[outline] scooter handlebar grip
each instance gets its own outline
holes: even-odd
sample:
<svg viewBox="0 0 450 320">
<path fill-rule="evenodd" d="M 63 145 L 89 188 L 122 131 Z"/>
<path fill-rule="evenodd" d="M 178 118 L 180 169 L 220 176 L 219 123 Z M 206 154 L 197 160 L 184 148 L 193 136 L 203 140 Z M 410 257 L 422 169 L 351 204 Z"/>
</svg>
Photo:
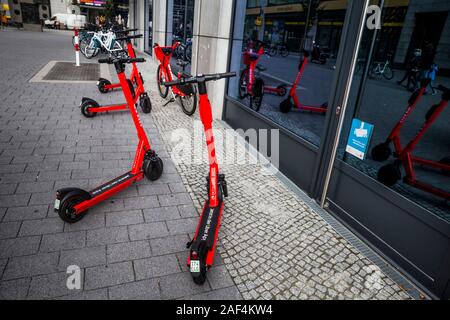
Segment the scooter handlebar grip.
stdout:
<svg viewBox="0 0 450 320">
<path fill-rule="evenodd" d="M 129 61 L 131 63 L 133 62 L 140 63 L 147 61 L 143 58 L 130 58 Z"/>
</svg>

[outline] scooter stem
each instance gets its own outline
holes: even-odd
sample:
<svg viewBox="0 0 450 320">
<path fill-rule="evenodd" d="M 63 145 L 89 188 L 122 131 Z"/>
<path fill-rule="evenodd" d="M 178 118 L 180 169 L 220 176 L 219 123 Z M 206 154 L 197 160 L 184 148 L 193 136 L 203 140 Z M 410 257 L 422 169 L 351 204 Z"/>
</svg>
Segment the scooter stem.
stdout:
<svg viewBox="0 0 450 320">
<path fill-rule="evenodd" d="M 199 100 L 200 104 L 199 109 L 200 118 L 203 124 L 206 141 L 208 152 L 208 157 L 210 166 L 209 179 L 209 196 L 210 208 L 214 208 L 219 205 L 218 190 L 218 172 L 219 170 L 215 151 L 215 147 L 213 134 L 212 129 L 212 116 L 211 105 L 207 93 L 199 94 Z"/>
</svg>

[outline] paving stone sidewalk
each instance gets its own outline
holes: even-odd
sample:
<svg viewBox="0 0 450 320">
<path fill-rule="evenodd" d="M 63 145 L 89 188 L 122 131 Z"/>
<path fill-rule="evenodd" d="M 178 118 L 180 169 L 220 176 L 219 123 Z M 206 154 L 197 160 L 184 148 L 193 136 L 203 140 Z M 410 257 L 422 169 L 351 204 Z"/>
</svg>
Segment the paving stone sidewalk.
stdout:
<svg viewBox="0 0 450 320">
<path fill-rule="evenodd" d="M 88 96 L 104 103 L 124 101 L 120 92 L 101 95 L 93 84 L 56 84 L 27 82 L 50 60 L 63 61 L 75 60 L 70 33 L 41 33 L 18 31 L 0 31 L 0 43 L 5 44 L 0 53 L 2 76 L 0 80 L 0 221 L 0 299 L 189 299 L 193 298 L 240 299 L 240 294 L 219 257 L 207 283 L 201 287 L 194 284 L 185 265 L 186 252 L 185 245 L 194 229 L 198 214 L 165 148 L 151 116 L 142 114 L 141 119 L 154 148 L 164 160 L 164 174 L 156 183 L 143 180 L 109 200 L 92 209 L 84 219 L 75 224 L 64 224 L 52 210 L 56 188 L 74 186 L 89 189 L 129 170 L 137 144 L 134 126 L 127 112 L 99 115 L 92 119 L 83 118 L 78 107 L 81 97 Z M 82 290 L 68 290 L 66 286 L 68 265 L 77 265 L 81 268 Z"/>
<path fill-rule="evenodd" d="M 222 171 L 226 174 L 230 195 L 227 199 L 220 234 L 220 242 L 214 268 L 208 273 L 208 281 L 202 288 L 193 284 L 184 262 L 187 254 L 184 246 L 194 232 L 205 193 L 205 176 L 208 170 L 205 151 L 195 155 L 193 163 L 173 162 L 180 147 L 190 148 L 203 142 L 202 138 L 174 140 L 174 132 L 184 129 L 191 133 L 198 122 L 198 114 L 191 118 L 184 115 L 175 102 L 163 107 L 164 100 L 157 95 L 155 79 L 156 63 L 150 62 L 140 65 L 153 105 L 152 114 L 141 117 L 154 148 L 163 158 L 166 168 L 163 176 L 156 184 L 145 180 L 95 208 L 79 223 L 71 225 L 63 223 L 52 210 L 55 189 L 64 186 L 92 187 L 127 170 L 131 164 L 137 140 L 129 115 L 125 113 L 99 115 L 93 119 L 84 118 L 77 107 L 82 96 L 88 96 L 106 103 L 123 99 L 119 92 L 101 96 L 93 84 L 56 84 L 28 83 L 29 79 L 50 60 L 70 60 L 73 54 L 69 35 L 7 31 L 0 33 L 0 41 L 9 45 L 0 53 L 3 75 L 0 108 L 0 192 L 0 298 L 9 299 L 236 299 L 411 299 L 407 293 L 353 247 L 329 225 L 307 204 L 259 164 L 240 164 L 220 162 Z M 82 291 L 71 291 L 66 288 L 66 267 L 73 263 L 82 267 Z M 232 150 L 239 155 L 248 155 L 243 146 L 235 142 Z M 224 128 L 218 120 L 213 126 L 223 135 Z"/>
</svg>

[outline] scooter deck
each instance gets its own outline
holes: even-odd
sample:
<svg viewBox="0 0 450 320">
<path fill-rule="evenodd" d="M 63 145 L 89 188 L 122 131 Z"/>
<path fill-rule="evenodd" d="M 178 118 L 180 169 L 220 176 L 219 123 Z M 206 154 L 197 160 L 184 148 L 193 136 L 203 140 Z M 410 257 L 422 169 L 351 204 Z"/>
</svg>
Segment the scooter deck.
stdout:
<svg viewBox="0 0 450 320">
<path fill-rule="evenodd" d="M 217 207 L 211 208 L 208 202 L 203 207 L 201 218 L 191 245 L 191 252 L 198 252 L 198 260 L 203 260 L 205 264 L 209 267 L 213 264 L 213 260 L 220 224 L 224 203 L 221 201 Z M 190 266 L 191 262 L 191 256 L 190 254 L 186 263 Z"/>
<path fill-rule="evenodd" d="M 136 181 L 141 180 L 144 175 L 142 171 L 135 174 L 130 171 L 105 183 L 88 192 L 92 198 L 79 204 L 74 207 L 77 212 L 82 212 L 91 207 L 101 202 L 122 190 L 126 188 Z"/>
</svg>

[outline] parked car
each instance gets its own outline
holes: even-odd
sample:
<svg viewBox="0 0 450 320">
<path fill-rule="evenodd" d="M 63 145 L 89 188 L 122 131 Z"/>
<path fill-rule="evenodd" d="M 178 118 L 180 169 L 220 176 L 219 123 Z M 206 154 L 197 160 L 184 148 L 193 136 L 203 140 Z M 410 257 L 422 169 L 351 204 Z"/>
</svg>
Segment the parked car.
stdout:
<svg viewBox="0 0 450 320">
<path fill-rule="evenodd" d="M 44 20 L 44 25 L 49 28 L 58 28 L 58 26 L 63 26 L 68 29 L 79 28 L 84 27 L 86 23 L 86 16 L 82 15 L 68 14 L 55 14 L 48 20 Z"/>
</svg>

